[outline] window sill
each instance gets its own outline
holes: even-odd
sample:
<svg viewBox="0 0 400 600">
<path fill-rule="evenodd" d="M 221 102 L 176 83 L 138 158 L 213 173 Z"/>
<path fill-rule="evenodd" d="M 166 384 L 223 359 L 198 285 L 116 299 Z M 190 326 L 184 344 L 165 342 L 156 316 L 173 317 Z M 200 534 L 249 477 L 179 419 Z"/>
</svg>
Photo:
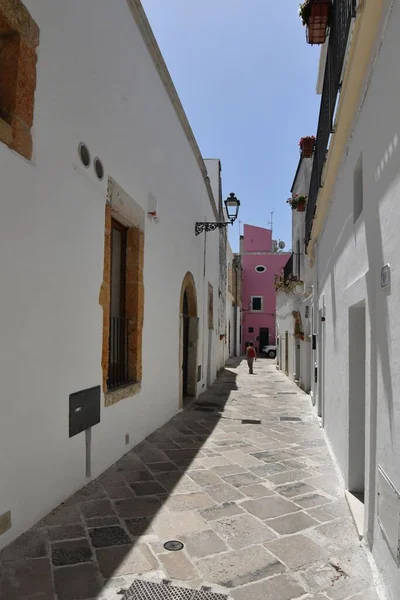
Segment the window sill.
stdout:
<svg viewBox="0 0 400 600">
<path fill-rule="evenodd" d="M 106 407 L 114 405 L 120 401 L 138 394 L 141 390 L 141 382 L 134 382 L 115 389 L 105 392 L 104 396 L 105 398 L 105 405 Z"/>
</svg>

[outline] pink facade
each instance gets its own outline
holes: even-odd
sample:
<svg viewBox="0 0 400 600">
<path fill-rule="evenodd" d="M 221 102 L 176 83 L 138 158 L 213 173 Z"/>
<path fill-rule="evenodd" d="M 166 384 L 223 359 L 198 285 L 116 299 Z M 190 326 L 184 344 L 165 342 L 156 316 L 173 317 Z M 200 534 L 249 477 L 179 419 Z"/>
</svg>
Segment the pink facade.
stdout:
<svg viewBox="0 0 400 600">
<path fill-rule="evenodd" d="M 274 276 L 283 268 L 290 256 L 290 253 L 283 253 L 273 252 L 272 231 L 267 229 L 249 225 L 244 225 L 244 233 L 241 243 L 242 267 L 242 350 L 244 351 L 247 343 L 253 341 L 257 350 L 268 344 L 275 344 L 275 324 L 276 298 L 274 286 Z"/>
</svg>

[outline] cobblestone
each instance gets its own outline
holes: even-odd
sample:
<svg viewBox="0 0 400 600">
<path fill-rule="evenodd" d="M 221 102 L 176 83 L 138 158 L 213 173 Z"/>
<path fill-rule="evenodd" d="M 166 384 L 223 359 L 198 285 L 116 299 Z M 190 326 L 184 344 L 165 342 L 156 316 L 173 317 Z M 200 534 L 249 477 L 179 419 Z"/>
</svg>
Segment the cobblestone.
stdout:
<svg viewBox="0 0 400 600">
<path fill-rule="evenodd" d="M 244 362 L 234 361 L 199 402 L 208 401 L 218 412 L 203 412 L 189 407 L 149 437 L 98 478 L 54 510 L 31 530 L 0 553 L 0 599 L 7 600 L 118 600 L 137 575 L 155 581 L 172 578 L 173 583 L 194 587 L 207 586 L 236 600 L 293 600 L 301 597 L 310 600 L 378 600 L 365 554 L 355 531 L 320 428 L 312 413 L 310 399 L 275 368 L 270 360 L 256 362 L 254 376 L 247 374 Z M 183 541 L 184 549 L 177 552 L 167 552 L 163 544 L 169 540 Z M 300 420 L 280 420 L 288 417 Z"/>
</svg>

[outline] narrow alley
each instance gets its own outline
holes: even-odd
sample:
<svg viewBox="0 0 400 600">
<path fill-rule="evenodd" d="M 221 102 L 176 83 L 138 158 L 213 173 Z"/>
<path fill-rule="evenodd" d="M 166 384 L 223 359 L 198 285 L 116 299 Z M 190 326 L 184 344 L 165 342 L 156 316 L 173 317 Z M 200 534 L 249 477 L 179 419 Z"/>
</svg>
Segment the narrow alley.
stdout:
<svg viewBox="0 0 400 600">
<path fill-rule="evenodd" d="M 99 478 L 70 498 L 29 531 L 0 553 L 1 600 L 116 600 L 120 598 L 192 598 L 192 592 L 177 593 L 174 587 L 203 590 L 196 598 L 247 600 L 288 600 L 302 598 L 309 600 L 378 600 L 367 559 L 355 530 L 320 427 L 313 414 L 309 397 L 277 370 L 272 361 L 260 360 L 255 363 L 255 375 L 248 375 L 245 361 L 230 362 L 210 390 L 125 456 Z M 181 542 L 184 549 L 168 552 L 163 545 L 170 540 Z M 147 584 L 150 595 L 142 595 Z"/>
</svg>

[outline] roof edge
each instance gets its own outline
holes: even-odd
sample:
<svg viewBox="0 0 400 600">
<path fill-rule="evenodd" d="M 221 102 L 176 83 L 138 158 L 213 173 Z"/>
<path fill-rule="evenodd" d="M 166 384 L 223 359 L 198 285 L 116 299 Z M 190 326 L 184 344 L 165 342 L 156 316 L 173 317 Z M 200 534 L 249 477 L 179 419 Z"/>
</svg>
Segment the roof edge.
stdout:
<svg viewBox="0 0 400 600">
<path fill-rule="evenodd" d="M 218 221 L 218 213 L 216 204 L 208 176 L 206 167 L 192 129 L 190 125 L 167 67 L 143 7 L 140 0 L 126 0 L 138 28 L 169 97 L 178 118 L 191 147 L 203 177 L 204 183 L 206 187 L 210 202 L 215 217 Z"/>
</svg>

